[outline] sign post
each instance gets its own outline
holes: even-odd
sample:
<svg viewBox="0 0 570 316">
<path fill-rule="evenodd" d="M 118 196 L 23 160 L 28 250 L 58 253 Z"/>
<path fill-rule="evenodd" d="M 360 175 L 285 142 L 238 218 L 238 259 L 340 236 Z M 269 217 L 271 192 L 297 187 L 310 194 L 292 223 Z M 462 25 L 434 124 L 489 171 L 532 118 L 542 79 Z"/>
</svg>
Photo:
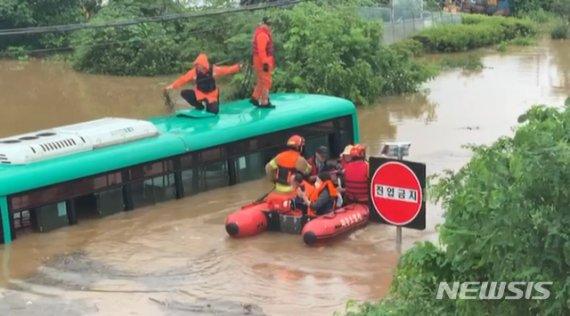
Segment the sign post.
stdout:
<svg viewBox="0 0 570 316">
<path fill-rule="evenodd" d="M 370 157 L 370 190 L 371 212 L 371 220 L 396 226 L 396 244 L 398 252 L 401 252 L 402 236 L 402 227 L 424 230 L 426 225 L 424 194 L 426 179 L 426 168 L 424 164 L 402 160 L 409 154 L 410 143 L 400 142 L 396 143 L 386 143 L 382 151 L 383 156 L 396 158 Z"/>
</svg>

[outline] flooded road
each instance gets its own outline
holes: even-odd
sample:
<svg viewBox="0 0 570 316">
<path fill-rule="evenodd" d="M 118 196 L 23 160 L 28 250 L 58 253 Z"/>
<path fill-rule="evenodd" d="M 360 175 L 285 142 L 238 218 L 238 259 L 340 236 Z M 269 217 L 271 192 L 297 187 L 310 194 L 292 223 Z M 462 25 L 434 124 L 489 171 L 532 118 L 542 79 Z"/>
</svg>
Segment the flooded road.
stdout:
<svg viewBox="0 0 570 316">
<path fill-rule="evenodd" d="M 297 236 L 267 233 L 247 240 L 231 240 L 226 235 L 223 224 L 228 214 L 270 188 L 266 181 L 255 181 L 100 219 L 88 221 L 50 233 L 21 235 L 11 246 L 1 246 L 0 307 L 1 315 L 85 315 L 244 315 L 331 315 L 333 311 L 342 309 L 347 299 L 367 300 L 376 299 L 384 295 L 391 281 L 391 272 L 399 259 L 394 247 L 395 228 L 372 224 L 342 241 L 327 247 L 307 248 Z M 426 162 L 429 174 L 449 168 L 456 169 L 469 160 L 470 152 L 460 147 L 467 143 L 490 143 L 500 136 L 509 134 L 519 115 L 534 103 L 561 105 L 570 94 L 570 43 L 547 42 L 541 46 L 503 53 L 490 52 L 483 60 L 486 68 L 477 73 L 447 72 L 425 85 L 426 93 L 404 97 L 383 98 L 380 105 L 359 110 L 362 141 L 369 146 L 371 154 L 379 154 L 383 141 L 412 141 L 409 160 Z M 161 89 L 172 78 L 119 78 L 77 74 L 63 64 L 34 62 L 24 63 L 1 61 L 0 66 L 0 105 L 4 111 L 0 119 L 0 137 L 38 129 L 108 116 L 141 118 L 164 113 Z M 404 230 L 404 249 L 421 240 L 438 240 L 434 226 L 442 221 L 442 210 L 436 206 L 428 205 L 427 230 L 421 231 Z"/>
</svg>

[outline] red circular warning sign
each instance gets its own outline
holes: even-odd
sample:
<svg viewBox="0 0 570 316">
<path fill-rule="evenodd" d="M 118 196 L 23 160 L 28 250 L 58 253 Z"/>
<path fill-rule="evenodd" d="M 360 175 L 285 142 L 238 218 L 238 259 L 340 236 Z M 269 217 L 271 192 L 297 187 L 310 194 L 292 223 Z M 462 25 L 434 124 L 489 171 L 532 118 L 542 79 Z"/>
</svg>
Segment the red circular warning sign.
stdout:
<svg viewBox="0 0 570 316">
<path fill-rule="evenodd" d="M 422 200 L 422 193 L 420 181 L 411 169 L 403 163 L 391 161 L 381 165 L 374 173 L 371 179 L 370 191 L 372 204 L 380 216 L 389 223 L 398 226 L 405 225 L 414 220 L 421 210 Z"/>
</svg>

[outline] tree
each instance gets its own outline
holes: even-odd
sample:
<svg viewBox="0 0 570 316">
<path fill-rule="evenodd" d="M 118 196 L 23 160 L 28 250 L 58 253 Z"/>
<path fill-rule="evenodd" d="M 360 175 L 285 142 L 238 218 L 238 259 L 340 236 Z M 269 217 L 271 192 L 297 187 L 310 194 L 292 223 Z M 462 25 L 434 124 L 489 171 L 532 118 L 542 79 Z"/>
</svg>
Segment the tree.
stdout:
<svg viewBox="0 0 570 316">
<path fill-rule="evenodd" d="M 361 310 L 350 315 L 566 315 L 570 312 L 570 234 L 567 228 L 570 224 L 570 192 L 567 187 L 570 182 L 570 108 L 561 109 L 536 106 L 522 116 L 521 121 L 526 121 L 516 132 L 514 137 L 503 137 L 490 146 L 473 146 L 474 155 L 468 164 L 457 172 L 448 172 L 440 177 L 432 193 L 437 201 L 442 201 L 446 211 L 444 224 L 440 228 L 441 248 L 429 242 L 415 246 L 403 256 L 400 262 L 389 294 L 385 300 L 378 304 L 365 304 Z M 554 282 L 550 288 L 551 296 L 545 300 L 434 300 L 440 281 L 507 281 Z"/>
</svg>

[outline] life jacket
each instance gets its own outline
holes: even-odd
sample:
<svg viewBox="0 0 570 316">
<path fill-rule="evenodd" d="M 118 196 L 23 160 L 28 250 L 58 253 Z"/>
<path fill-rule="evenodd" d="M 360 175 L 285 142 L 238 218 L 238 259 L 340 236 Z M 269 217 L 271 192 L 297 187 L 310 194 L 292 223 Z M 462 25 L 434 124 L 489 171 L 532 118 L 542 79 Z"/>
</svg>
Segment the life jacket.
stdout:
<svg viewBox="0 0 570 316">
<path fill-rule="evenodd" d="M 304 194 L 308 197 L 310 197 L 315 189 L 315 187 L 310 183 L 304 180 L 303 180 L 301 184 L 301 185 L 303 188 Z"/>
<path fill-rule="evenodd" d="M 362 160 L 355 161 L 351 161 L 346 165 L 344 174 L 345 192 L 347 198 L 356 202 L 366 202 L 369 200 L 369 196 L 368 192 L 369 188 L 368 173 L 368 165 L 366 161 Z"/>
<path fill-rule="evenodd" d="M 301 155 L 298 151 L 292 150 L 286 150 L 278 155 L 276 158 L 276 162 L 278 166 L 276 173 L 277 183 L 284 185 L 290 185 L 290 180 L 296 170 L 297 161 Z"/>
<path fill-rule="evenodd" d="M 210 103 L 217 102 L 219 99 L 219 89 L 216 88 L 215 79 L 213 75 L 215 66 L 209 64 L 208 57 L 204 54 L 199 54 L 194 63 L 194 66 L 196 70 L 195 91 L 197 101 L 201 102 L 205 100 Z M 207 69 L 206 73 L 201 73 L 196 69 L 199 65 Z"/>
<path fill-rule="evenodd" d="M 211 67 L 204 73 L 197 71 L 196 72 L 196 88 L 202 92 L 204 93 L 208 93 L 214 91 L 216 88 L 216 83 L 213 74 L 214 67 Z"/>
<path fill-rule="evenodd" d="M 284 194 L 276 192 L 271 192 L 267 197 L 267 201 L 268 209 L 272 211 L 286 212 L 291 210 L 291 200 L 295 198 L 295 192 Z"/>
<path fill-rule="evenodd" d="M 331 180 L 326 180 L 328 181 L 323 182 L 321 186 L 319 188 L 315 188 L 309 197 L 309 201 L 312 203 L 317 201 L 322 191 L 326 189 L 329 191 L 330 198 L 331 198 L 333 202 L 332 209 L 334 210 L 336 207 L 336 203 L 338 196 L 338 192 L 335 187 Z M 316 211 L 312 209 L 309 206 L 308 211 L 308 215 L 310 216 L 314 216 L 316 215 Z"/>
<path fill-rule="evenodd" d="M 271 57 L 274 56 L 274 49 L 273 45 L 272 34 L 267 28 L 268 27 L 261 26 L 257 27 L 254 33 L 253 40 L 253 55 L 255 56 L 259 56 L 259 48 L 257 43 L 257 39 L 258 35 L 262 33 L 266 34 L 269 38 L 269 40 L 266 48 L 266 54 Z"/>
</svg>

